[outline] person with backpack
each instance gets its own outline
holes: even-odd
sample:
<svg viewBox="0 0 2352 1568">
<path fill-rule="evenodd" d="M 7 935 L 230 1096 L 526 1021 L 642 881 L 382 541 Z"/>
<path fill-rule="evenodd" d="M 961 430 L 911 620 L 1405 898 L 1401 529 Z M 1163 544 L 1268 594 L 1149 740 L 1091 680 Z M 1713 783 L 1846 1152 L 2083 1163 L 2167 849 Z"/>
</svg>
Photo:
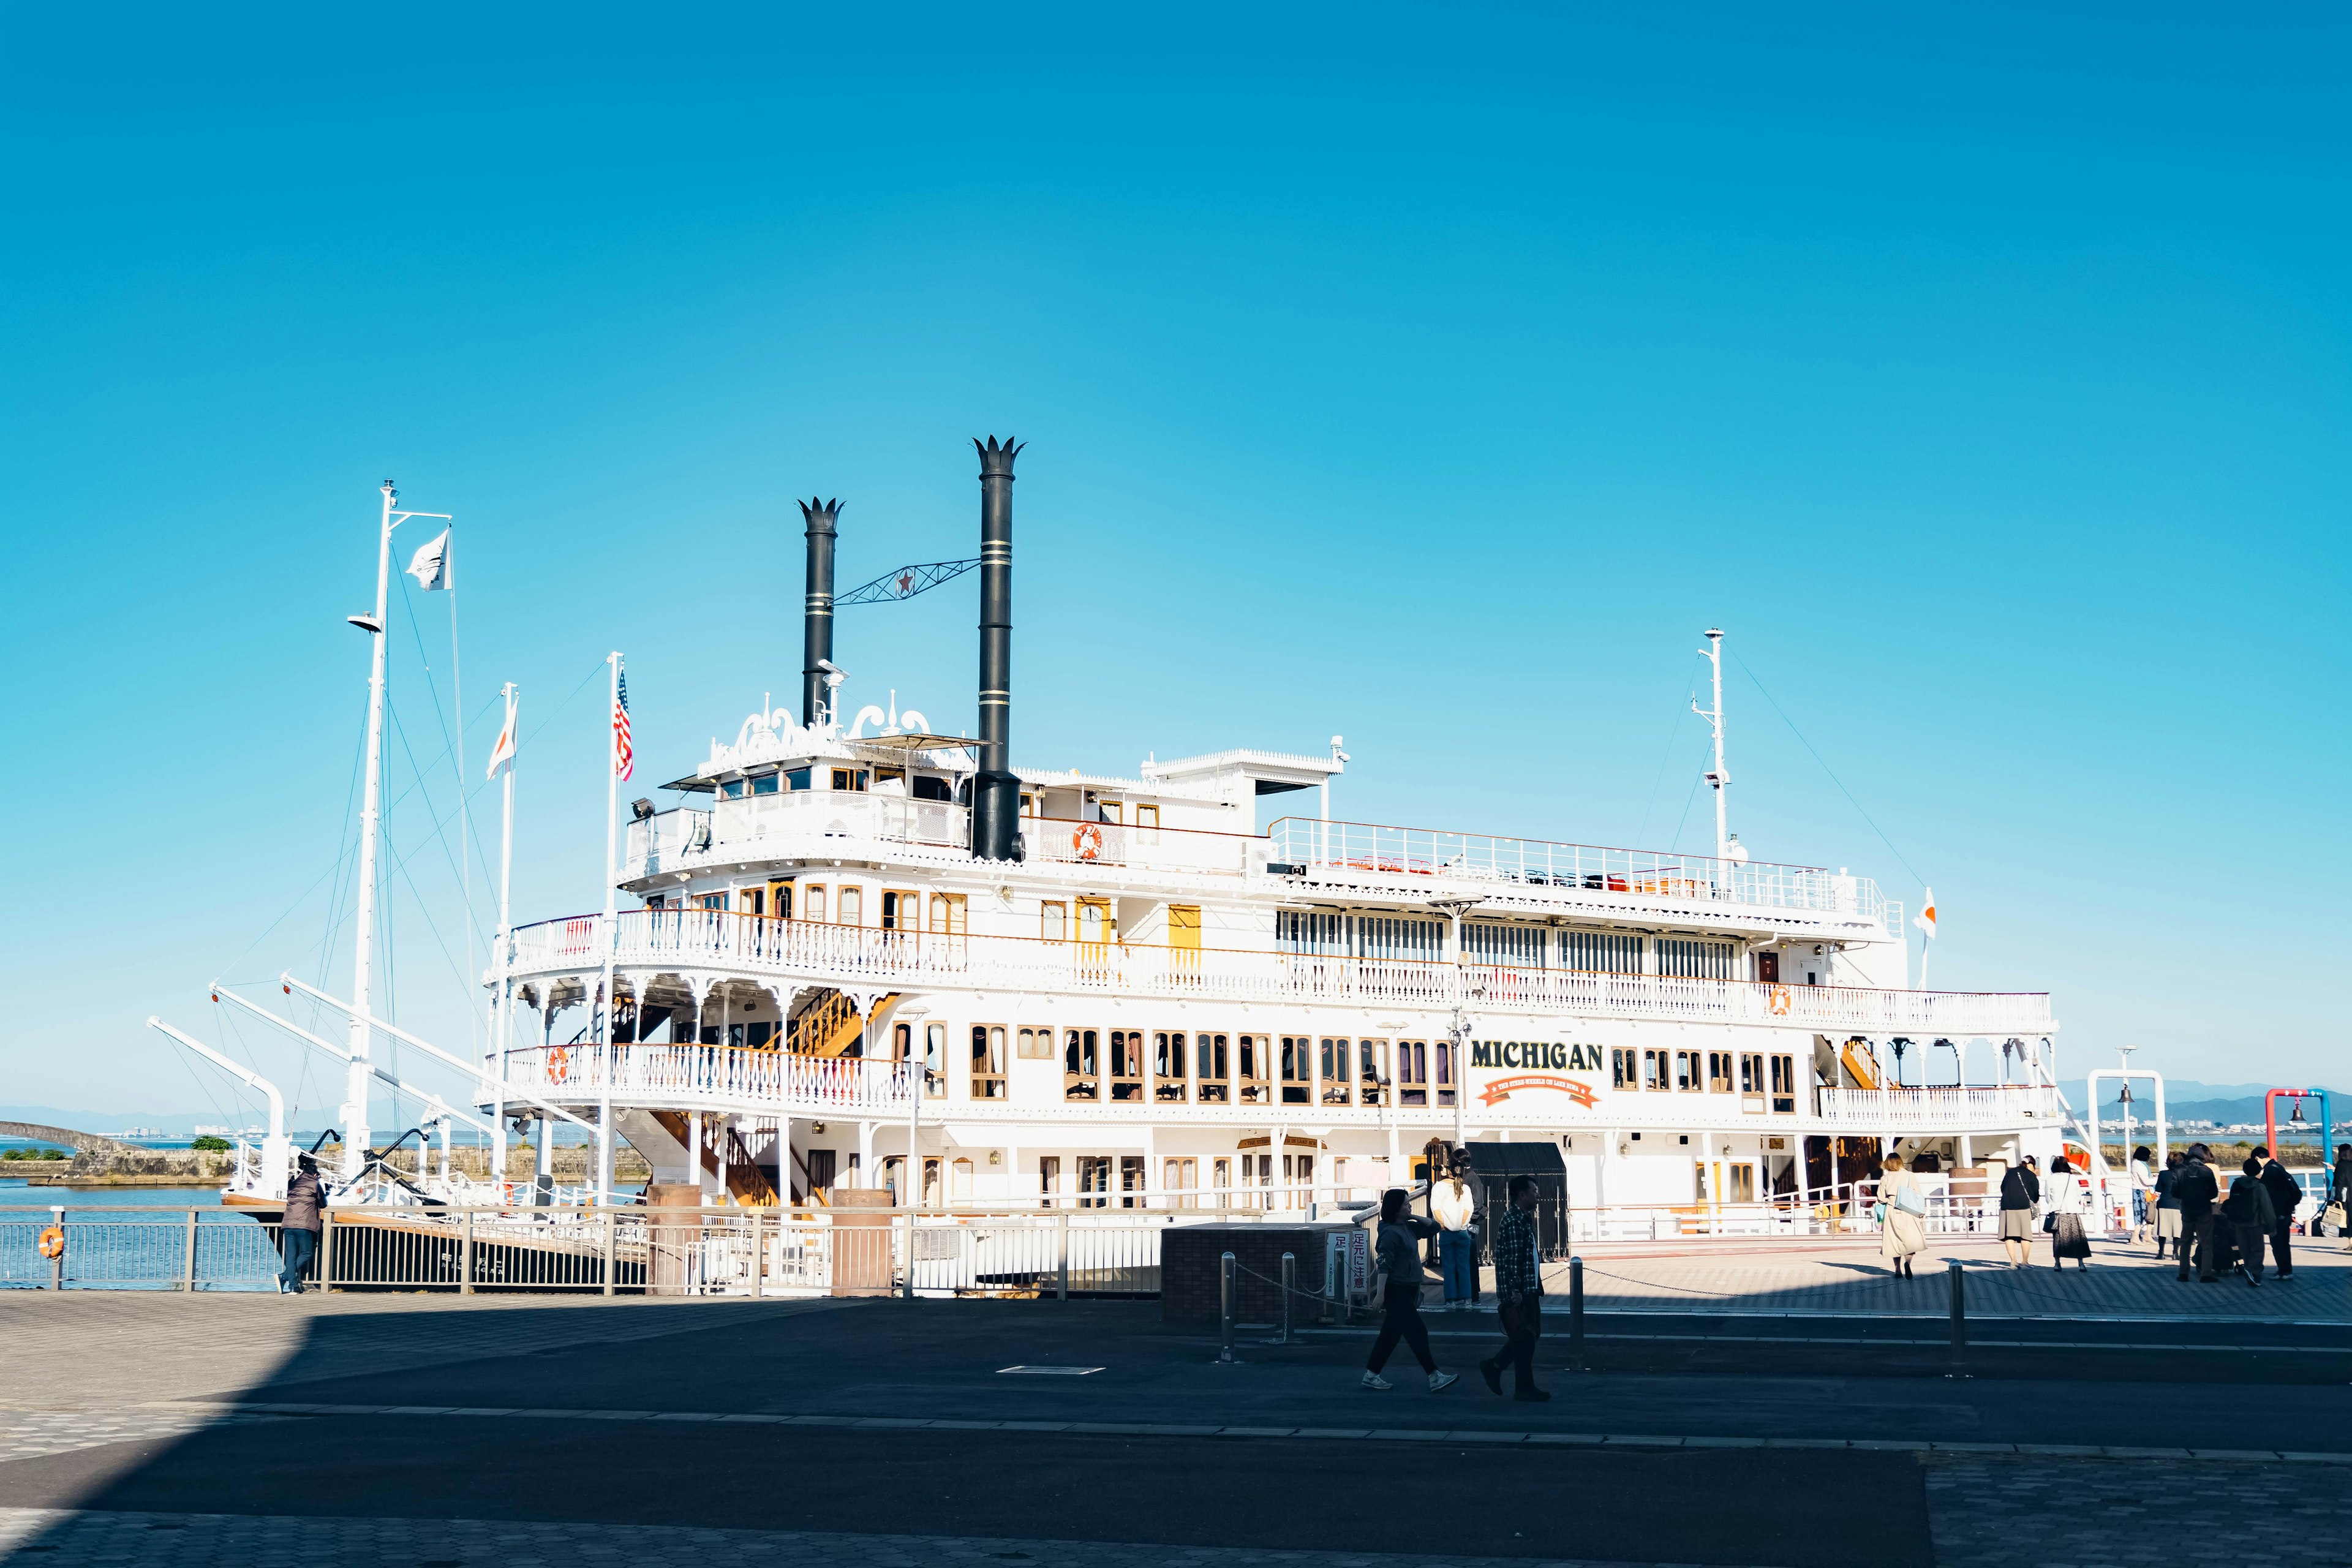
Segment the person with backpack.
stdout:
<svg viewBox="0 0 2352 1568">
<path fill-rule="evenodd" d="M 298 1155 L 298 1169 L 288 1182 L 280 1230 L 283 1257 L 278 1279 L 278 1293 L 303 1293 L 303 1275 L 319 1254 L 326 1197 L 315 1158 L 307 1152 Z"/>
<path fill-rule="evenodd" d="M 2192 1261 L 2196 1264 L 2200 1282 L 2216 1282 L 2214 1205 L 2220 1195 L 2218 1181 L 2210 1167 L 2211 1153 L 2209 1145 L 2200 1142 L 2190 1146 L 2175 1178 L 2171 1194 L 2179 1204 L 2182 1229 L 2178 1247 L 2178 1281 L 2189 1281 Z"/>
<path fill-rule="evenodd" d="M 1911 1258 L 1925 1247 L 1927 1202 L 1913 1173 L 1906 1169 L 1902 1155 L 1889 1153 L 1884 1162 L 1885 1174 L 1880 1184 L 1877 1217 L 1882 1221 L 1882 1252 L 1894 1276 L 1913 1279 Z"/>
<path fill-rule="evenodd" d="M 2263 1162 L 2259 1178 L 2271 1197 L 2276 1219 L 2269 1234 L 2276 1278 L 2284 1282 L 2292 1278 L 2293 1263 L 2291 1236 L 2295 1215 L 2304 1196 L 2301 1185 L 2267 1148 L 2256 1148 L 2252 1155 Z"/>
<path fill-rule="evenodd" d="M 2250 1155 L 2242 1164 L 2242 1173 L 2232 1182 L 2231 1192 L 2221 1206 L 2221 1215 L 2233 1227 L 2239 1256 L 2239 1269 L 2252 1287 L 2260 1286 L 2263 1239 L 2275 1230 L 2276 1212 L 2270 1194 L 2261 1178 L 2263 1162 Z"/>
<path fill-rule="evenodd" d="M 2172 1189 L 2184 1157 L 2179 1150 L 2168 1152 L 2164 1169 L 2157 1174 L 2155 1182 L 2156 1205 L 2156 1258 L 2165 1257 L 2168 1241 L 2178 1247 L 2181 1235 L 2181 1210 Z"/>
<path fill-rule="evenodd" d="M 2000 1184 L 2000 1237 L 2012 1268 L 2030 1268 L 2033 1212 L 2041 1198 L 2041 1185 L 2032 1155 L 2005 1169 Z"/>
</svg>

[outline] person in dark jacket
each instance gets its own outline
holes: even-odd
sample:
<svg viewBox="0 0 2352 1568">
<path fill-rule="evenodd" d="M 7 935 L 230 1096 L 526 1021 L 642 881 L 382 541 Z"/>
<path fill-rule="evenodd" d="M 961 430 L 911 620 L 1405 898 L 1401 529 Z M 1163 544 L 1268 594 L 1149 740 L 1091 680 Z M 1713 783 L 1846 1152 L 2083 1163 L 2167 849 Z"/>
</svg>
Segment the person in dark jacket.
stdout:
<svg viewBox="0 0 2352 1568">
<path fill-rule="evenodd" d="M 1438 1369 L 1418 1310 L 1426 1278 L 1422 1262 L 1422 1244 L 1440 1234 L 1437 1221 L 1410 1214 L 1410 1194 L 1403 1188 L 1391 1188 L 1383 1195 L 1376 1245 L 1377 1264 L 1382 1279 L 1383 1320 L 1370 1352 L 1360 1384 L 1370 1390 L 1386 1391 L 1393 1386 L 1380 1374 L 1400 1339 L 1407 1344 L 1425 1373 L 1430 1392 L 1439 1392 L 1457 1380 L 1456 1375 Z"/>
<path fill-rule="evenodd" d="M 308 1153 L 299 1155 L 299 1169 L 288 1182 L 281 1231 L 283 1263 L 279 1277 L 279 1293 L 301 1293 L 304 1289 L 303 1274 L 318 1253 L 323 1221 L 324 1193 L 315 1160 Z"/>
<path fill-rule="evenodd" d="M 2348 1210 L 2352 1210 L 2352 1142 L 2337 1145 L 2333 1173 L 2332 1191 L 2335 1201 L 2346 1205 Z"/>
<path fill-rule="evenodd" d="M 2005 1170 L 2000 1185 L 2000 1236 L 2012 1268 L 2030 1267 L 2033 1214 L 2041 1197 L 2041 1185 L 2032 1155 Z"/>
<path fill-rule="evenodd" d="M 2203 1142 L 2192 1144 L 2175 1177 L 2171 1194 L 2181 1208 L 2181 1234 L 2179 1246 L 2177 1279 L 2185 1283 L 2189 1278 L 2192 1260 L 2197 1266 L 2200 1282 L 2215 1282 L 2214 1221 L 2213 1208 L 2220 1196 L 2219 1184 L 2210 1166 L 2210 1149 Z"/>
<path fill-rule="evenodd" d="M 2267 1148 L 2256 1148 L 2253 1155 L 2263 1162 L 2259 1176 L 2273 1203 L 2276 1219 L 2269 1234 L 2276 1278 L 2283 1281 L 2291 1279 L 2293 1267 L 2291 1235 L 2294 1215 L 2305 1196 L 2300 1184 Z"/>
<path fill-rule="evenodd" d="M 1508 1186 L 1508 1201 L 1496 1224 L 1492 1246 L 1500 1324 L 1507 1339 L 1496 1355 L 1478 1363 L 1481 1374 L 1492 1392 L 1501 1394 L 1501 1371 L 1507 1363 L 1515 1370 L 1515 1399 L 1531 1402 L 1549 1400 L 1551 1394 L 1535 1385 L 1532 1362 L 1541 1330 L 1542 1284 L 1534 1215 L 1539 1202 L 1538 1184 L 1531 1174 L 1514 1175 Z"/>
<path fill-rule="evenodd" d="M 2155 1178 L 2156 1204 L 2156 1258 L 2165 1257 L 2168 1241 L 2178 1247 L 2182 1234 L 2180 1206 L 2172 1190 L 2184 1156 L 2179 1150 L 2168 1152 L 2164 1169 Z"/>
<path fill-rule="evenodd" d="M 2250 1155 L 2242 1164 L 2242 1173 L 2232 1183 L 2230 1193 L 2222 1206 L 2222 1215 L 2233 1227 L 2239 1256 L 2238 1269 L 2252 1287 L 2261 1284 L 2263 1239 L 2275 1230 L 2275 1209 L 2268 1190 L 2260 1177 L 2263 1162 Z"/>
</svg>

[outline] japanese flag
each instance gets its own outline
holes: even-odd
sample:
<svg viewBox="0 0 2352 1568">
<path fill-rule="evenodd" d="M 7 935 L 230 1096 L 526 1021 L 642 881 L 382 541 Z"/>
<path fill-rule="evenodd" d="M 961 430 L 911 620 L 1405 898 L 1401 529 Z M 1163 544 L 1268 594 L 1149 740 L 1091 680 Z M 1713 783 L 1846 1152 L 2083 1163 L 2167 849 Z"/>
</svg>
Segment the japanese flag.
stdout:
<svg viewBox="0 0 2352 1568">
<path fill-rule="evenodd" d="M 1915 925 L 1923 931 L 1927 939 L 1931 940 L 1936 936 L 1937 921 L 1936 902 L 1931 889 L 1924 889 L 1922 908 L 1915 918 Z"/>
</svg>

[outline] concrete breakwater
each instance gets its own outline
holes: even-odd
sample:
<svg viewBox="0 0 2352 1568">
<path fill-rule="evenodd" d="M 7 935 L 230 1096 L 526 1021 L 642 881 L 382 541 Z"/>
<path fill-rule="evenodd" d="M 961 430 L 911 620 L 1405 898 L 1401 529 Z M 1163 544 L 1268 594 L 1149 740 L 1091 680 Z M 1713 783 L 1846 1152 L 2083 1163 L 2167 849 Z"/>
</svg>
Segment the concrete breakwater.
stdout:
<svg viewBox="0 0 2352 1568">
<path fill-rule="evenodd" d="M 71 1161 L 10 1161 L 0 1175 L 22 1176 L 36 1187 L 173 1187 L 207 1185 L 226 1181 L 236 1166 L 234 1153 L 217 1151 L 125 1149 L 80 1151 Z M 584 1182 L 591 1173 L 593 1149 L 575 1145 L 552 1151 L 554 1179 L 566 1183 Z M 450 1166 L 455 1173 L 480 1179 L 488 1179 L 491 1151 L 479 1147 L 453 1149 Z M 614 1181 L 641 1182 L 650 1178 L 650 1165 L 625 1144 L 615 1151 Z M 535 1172 L 535 1149 L 520 1143 L 509 1146 L 505 1180 L 528 1181 Z M 420 1174 L 417 1152 L 412 1143 L 386 1161 L 392 1170 L 412 1178 Z M 317 1152 L 322 1167 L 331 1170 L 341 1163 L 341 1145 L 331 1141 Z M 438 1149 L 427 1156 L 427 1171 L 438 1173 Z"/>
</svg>

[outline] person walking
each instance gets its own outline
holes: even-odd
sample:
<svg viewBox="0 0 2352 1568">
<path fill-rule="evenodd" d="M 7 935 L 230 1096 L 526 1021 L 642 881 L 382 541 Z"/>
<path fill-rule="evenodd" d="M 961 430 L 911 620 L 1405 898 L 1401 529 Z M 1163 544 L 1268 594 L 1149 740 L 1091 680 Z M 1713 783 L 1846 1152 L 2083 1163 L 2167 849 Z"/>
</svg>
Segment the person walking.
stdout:
<svg viewBox="0 0 2352 1568">
<path fill-rule="evenodd" d="M 2178 1248 L 2181 1235 L 2181 1208 L 2173 1190 L 2184 1157 L 2179 1150 L 2168 1152 L 2164 1169 L 2157 1174 L 2155 1181 L 2156 1207 L 2156 1258 L 2163 1258 L 2168 1242 Z"/>
<path fill-rule="evenodd" d="M 2179 1282 L 2188 1282 L 2193 1260 L 2201 1282 L 2216 1282 L 2213 1206 L 2220 1197 L 2218 1180 L 2210 1167 L 2210 1151 L 2207 1144 L 2200 1142 L 2190 1145 L 2175 1177 L 2172 1194 L 2179 1205 L 2181 1231 L 2177 1248 Z"/>
<path fill-rule="evenodd" d="M 2073 1258 L 2078 1261 L 2078 1268 L 2086 1269 L 2091 1248 L 2081 1219 L 2086 1197 L 2069 1161 L 2063 1155 L 2054 1159 L 2049 1185 L 2044 1226 L 2053 1237 L 2053 1268 L 2062 1270 L 2064 1260 Z"/>
<path fill-rule="evenodd" d="M 1475 1195 L 1467 1177 L 1469 1163 L 1466 1151 L 1454 1150 L 1447 1176 L 1433 1184 L 1430 1204 L 1438 1231 L 1437 1241 L 1445 1310 L 1465 1311 L 1473 1310 L 1477 1277 L 1476 1245 L 1473 1227 L 1476 1215 Z"/>
<path fill-rule="evenodd" d="M 2153 1182 L 2151 1176 L 2151 1152 L 2146 1145 L 2134 1148 L 2128 1169 L 2129 1174 L 2132 1238 L 2136 1242 L 2146 1240 L 2151 1224 L 2150 1214 Z"/>
<path fill-rule="evenodd" d="M 2222 1215 L 2233 1227 L 2238 1253 L 2238 1269 L 2252 1286 L 2260 1287 L 2263 1265 L 2263 1243 L 2275 1230 L 2276 1212 L 2270 1193 L 2261 1178 L 2263 1162 L 2251 1155 L 2241 1165 L 2242 1173 L 2233 1180 L 2229 1195 L 2222 1205 Z"/>
<path fill-rule="evenodd" d="M 1494 1356 L 1479 1363 L 1481 1375 L 1492 1392 L 1501 1394 L 1501 1371 L 1507 1363 L 1515 1370 L 1515 1399 L 1532 1402 L 1549 1400 L 1550 1394 L 1534 1384 L 1533 1358 L 1541 1330 L 1542 1287 L 1534 1215 L 1539 1200 L 1538 1184 L 1531 1174 L 1514 1175 L 1508 1187 L 1508 1205 L 1495 1226 L 1493 1241 L 1498 1319 L 1507 1340 Z"/>
<path fill-rule="evenodd" d="M 1384 1317 L 1361 1378 L 1362 1388 L 1384 1392 L 1394 1386 L 1380 1374 L 1401 1338 L 1411 1349 L 1426 1375 L 1429 1390 L 1434 1394 L 1458 1380 L 1457 1375 L 1441 1371 L 1435 1363 L 1418 1308 L 1427 1278 L 1422 1263 L 1422 1242 L 1439 1234 L 1437 1222 L 1410 1213 L 1410 1194 L 1403 1188 L 1391 1188 L 1383 1194 L 1375 1249 Z"/>
<path fill-rule="evenodd" d="M 2263 1162 L 2260 1178 L 2273 1203 L 2276 1219 L 2269 1233 L 2275 1275 L 2281 1282 L 2292 1279 L 2293 1262 L 2291 1237 L 2294 1216 L 2305 1197 L 2301 1185 L 2267 1148 L 2256 1148 L 2252 1154 Z"/>
<path fill-rule="evenodd" d="M 2000 1184 L 2000 1237 L 2012 1268 L 2030 1267 L 2033 1213 L 2041 1199 L 2041 1186 L 2033 1155 L 2006 1168 Z"/>
<path fill-rule="evenodd" d="M 2352 1226 L 2347 1225 L 2347 1219 L 2352 1219 L 2352 1142 L 2337 1145 L 2330 1186 L 2331 1203 L 2336 1211 L 2332 1220 L 2339 1237 L 2345 1236 Z"/>
<path fill-rule="evenodd" d="M 303 1293 L 303 1274 L 318 1253 L 323 1221 L 324 1194 L 316 1162 L 310 1154 L 299 1154 L 298 1170 L 288 1182 L 281 1226 L 283 1265 L 279 1276 L 279 1293 Z"/>
<path fill-rule="evenodd" d="M 1913 1279 L 1911 1258 L 1925 1247 L 1926 1234 L 1924 1223 L 1928 1205 L 1913 1172 L 1906 1169 L 1902 1155 L 1890 1153 L 1884 1160 L 1885 1173 L 1879 1186 L 1882 1254 L 1895 1276 Z"/>
</svg>

